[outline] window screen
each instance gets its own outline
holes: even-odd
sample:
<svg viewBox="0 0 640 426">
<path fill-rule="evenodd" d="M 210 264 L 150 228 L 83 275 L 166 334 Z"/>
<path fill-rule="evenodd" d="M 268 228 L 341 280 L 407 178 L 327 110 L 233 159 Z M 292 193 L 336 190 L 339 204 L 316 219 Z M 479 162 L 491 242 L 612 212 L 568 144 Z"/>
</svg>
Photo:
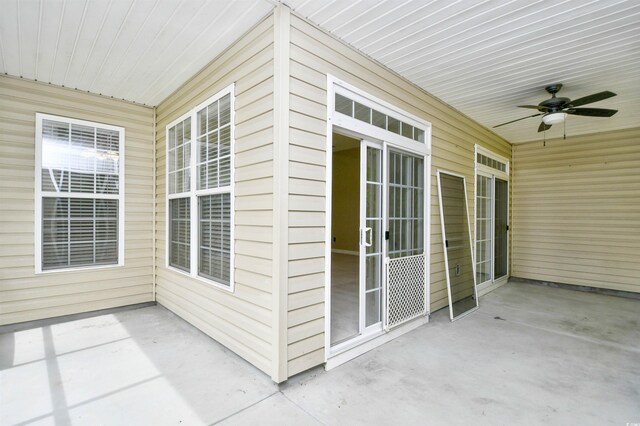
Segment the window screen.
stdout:
<svg viewBox="0 0 640 426">
<path fill-rule="evenodd" d="M 44 271 L 65 268 L 119 264 L 119 254 L 122 194 L 120 194 L 121 173 L 120 158 L 124 129 L 60 117 L 38 114 L 37 119 L 40 131 L 36 138 L 40 154 L 38 161 L 40 169 L 38 222 L 39 220 L 40 260 L 39 269 Z"/>
<path fill-rule="evenodd" d="M 395 151 L 389 151 L 389 226 L 390 231 L 389 248 L 389 257 L 393 258 L 423 254 L 425 249 L 424 242 L 424 159 Z"/>
</svg>

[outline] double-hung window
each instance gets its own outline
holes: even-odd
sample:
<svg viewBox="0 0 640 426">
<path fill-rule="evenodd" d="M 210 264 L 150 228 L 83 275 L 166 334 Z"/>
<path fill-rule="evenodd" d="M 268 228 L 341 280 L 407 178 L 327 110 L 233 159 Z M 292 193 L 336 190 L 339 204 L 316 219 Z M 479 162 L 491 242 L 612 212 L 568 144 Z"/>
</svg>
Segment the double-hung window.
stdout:
<svg viewBox="0 0 640 426">
<path fill-rule="evenodd" d="M 36 272 L 44 272 L 74 268 L 95 267 L 124 264 L 124 169 L 123 165 L 124 151 L 124 128 L 115 126 L 38 113 L 36 117 L 36 201 L 35 234 Z"/>
<path fill-rule="evenodd" d="M 233 115 L 234 91 L 233 84 L 168 125 L 166 130 L 167 146 L 167 185 L 168 189 L 167 236 L 167 266 L 227 289 L 233 289 L 233 141 L 234 124 Z"/>
</svg>

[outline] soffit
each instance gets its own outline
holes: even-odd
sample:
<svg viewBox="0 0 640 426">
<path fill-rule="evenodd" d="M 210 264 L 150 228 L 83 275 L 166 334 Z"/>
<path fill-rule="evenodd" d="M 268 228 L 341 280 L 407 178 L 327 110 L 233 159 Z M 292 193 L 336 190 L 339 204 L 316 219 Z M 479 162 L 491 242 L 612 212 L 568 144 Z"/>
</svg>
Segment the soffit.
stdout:
<svg viewBox="0 0 640 426">
<path fill-rule="evenodd" d="M 520 0 L 509 1 L 393 0 L 333 0 L 321 2 L 313 0 L 285 0 L 294 12 L 326 30 L 488 128 L 498 124 L 537 113 L 515 106 L 526 104 L 537 104 L 551 96 L 543 88 L 552 83 L 564 83 L 559 95 L 573 99 L 606 90 L 614 91 L 618 96 L 588 106 L 617 109 L 618 113 L 611 118 L 569 117 L 566 123 L 567 135 L 592 133 L 639 126 L 640 121 L 640 2 L 631 0 L 567 1 L 542 1 Z M 541 118 L 536 117 L 494 129 L 496 133 L 513 143 L 542 139 L 543 134 L 536 132 Z M 563 127 L 555 124 L 547 133 L 546 138 L 562 136 Z"/>
<path fill-rule="evenodd" d="M 183 0 L 179 1 L 155 0 L 3 0 L 0 16 L 0 73 L 41 81 L 155 106 L 222 52 L 272 10 L 275 4 L 264 0 Z"/>
<path fill-rule="evenodd" d="M 640 3 L 633 0 L 564 1 L 378 0 L 285 0 L 294 12 L 316 24 L 488 128 L 536 112 L 515 107 L 524 104 L 536 104 L 548 98 L 543 86 L 559 82 L 565 85 L 559 96 L 574 98 L 605 90 L 616 92 L 618 96 L 588 106 L 619 109 L 614 117 L 605 119 L 570 116 L 566 124 L 567 135 L 592 133 L 639 126 L 640 120 L 640 14 Z M 275 0 L 181 0 L 116 0 L 106 1 L 72 0 L 6 0 L 0 15 L 0 72 L 115 97 L 149 105 L 156 105 L 223 51 L 273 9 Z M 514 143 L 541 139 L 542 134 L 537 133 L 538 117 L 494 129 L 496 133 Z M 548 138 L 560 136 L 564 129 L 556 124 L 547 134 Z"/>
</svg>

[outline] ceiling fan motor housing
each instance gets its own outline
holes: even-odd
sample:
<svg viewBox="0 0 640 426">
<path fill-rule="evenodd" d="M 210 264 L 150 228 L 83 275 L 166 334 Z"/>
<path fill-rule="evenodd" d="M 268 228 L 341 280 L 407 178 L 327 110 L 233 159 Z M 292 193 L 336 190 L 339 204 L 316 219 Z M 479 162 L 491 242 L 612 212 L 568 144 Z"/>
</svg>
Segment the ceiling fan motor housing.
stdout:
<svg viewBox="0 0 640 426">
<path fill-rule="evenodd" d="M 570 102 L 570 98 L 558 97 L 554 97 L 544 101 L 539 104 L 539 106 L 547 108 L 549 112 L 553 112 L 561 110 Z"/>
</svg>

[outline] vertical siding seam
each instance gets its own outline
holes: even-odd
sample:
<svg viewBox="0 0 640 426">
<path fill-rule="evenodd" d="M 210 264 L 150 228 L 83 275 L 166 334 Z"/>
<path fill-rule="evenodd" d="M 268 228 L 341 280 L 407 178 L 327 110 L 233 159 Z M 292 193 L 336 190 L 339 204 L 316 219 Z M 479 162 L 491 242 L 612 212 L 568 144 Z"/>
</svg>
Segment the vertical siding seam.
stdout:
<svg viewBox="0 0 640 426">
<path fill-rule="evenodd" d="M 153 137 L 152 141 L 153 161 L 152 204 L 153 202 L 152 209 L 152 285 L 153 301 L 156 302 L 157 270 L 156 266 L 157 264 L 157 215 L 157 163 L 158 159 L 157 154 L 157 107 L 153 106 Z"/>
<path fill-rule="evenodd" d="M 508 245 L 509 249 L 508 254 L 508 266 L 509 278 L 513 273 L 513 257 L 514 249 L 513 245 L 514 239 L 514 229 L 518 229 L 514 227 L 513 196 L 515 193 L 515 177 L 516 169 L 515 146 L 511 143 L 511 159 L 509 180 L 510 180 L 509 184 L 508 205 L 509 213 L 508 220 L 509 230 L 508 234 L 509 238 Z"/>
<path fill-rule="evenodd" d="M 287 364 L 287 328 L 288 258 L 288 188 L 289 134 L 289 90 L 290 24 L 290 8 L 280 4 L 274 11 L 274 125 L 273 181 L 274 189 L 273 196 L 274 200 L 273 255 L 273 319 L 274 347 L 272 377 L 275 382 L 282 382 L 288 378 Z"/>
</svg>

